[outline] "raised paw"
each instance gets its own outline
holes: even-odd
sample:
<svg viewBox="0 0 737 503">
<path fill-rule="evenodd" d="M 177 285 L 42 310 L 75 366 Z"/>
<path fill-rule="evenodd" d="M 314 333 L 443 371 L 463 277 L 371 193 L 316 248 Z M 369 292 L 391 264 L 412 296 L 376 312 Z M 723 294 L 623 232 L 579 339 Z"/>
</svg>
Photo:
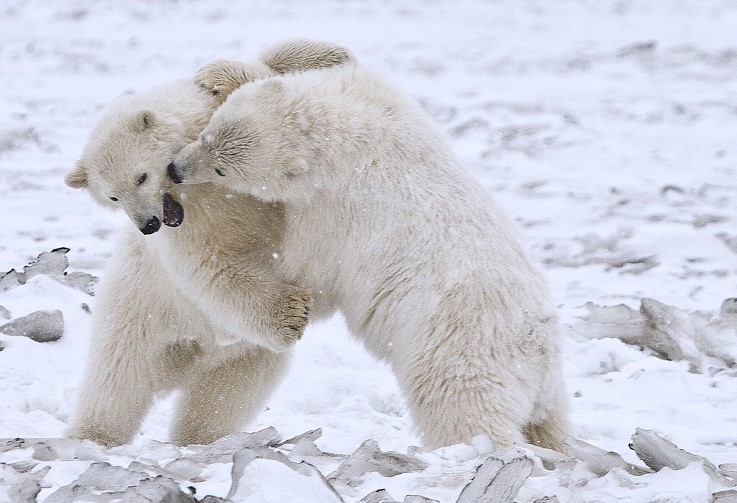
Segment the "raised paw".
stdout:
<svg viewBox="0 0 737 503">
<path fill-rule="evenodd" d="M 198 71 L 195 76 L 195 83 L 222 103 L 232 92 L 243 84 L 272 76 L 274 72 L 263 63 L 257 61 L 247 62 L 219 59 L 207 64 Z"/>
<path fill-rule="evenodd" d="M 307 325 L 311 306 L 313 301 L 311 293 L 305 290 L 293 287 L 288 290 L 286 297 L 284 296 L 279 310 L 278 333 L 281 339 L 288 344 L 292 344 L 301 338 Z"/>
</svg>

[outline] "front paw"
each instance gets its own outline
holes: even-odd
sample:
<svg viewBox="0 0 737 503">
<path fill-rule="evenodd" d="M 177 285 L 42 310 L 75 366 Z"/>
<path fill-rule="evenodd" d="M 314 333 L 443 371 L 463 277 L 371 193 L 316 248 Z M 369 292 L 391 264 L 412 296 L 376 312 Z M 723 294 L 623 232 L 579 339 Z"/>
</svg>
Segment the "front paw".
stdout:
<svg viewBox="0 0 737 503">
<path fill-rule="evenodd" d="M 291 345 L 301 338 L 307 325 L 310 311 L 313 301 L 312 294 L 308 291 L 297 288 L 290 288 L 287 293 L 282 299 L 278 311 L 279 318 L 277 322 L 279 338 L 287 345 Z"/>
<path fill-rule="evenodd" d="M 219 59 L 207 64 L 198 71 L 195 76 L 195 83 L 207 92 L 215 97 L 215 99 L 221 103 L 234 91 L 243 84 L 271 76 L 273 72 L 265 64 L 258 62 L 249 63 L 231 60 Z"/>
</svg>

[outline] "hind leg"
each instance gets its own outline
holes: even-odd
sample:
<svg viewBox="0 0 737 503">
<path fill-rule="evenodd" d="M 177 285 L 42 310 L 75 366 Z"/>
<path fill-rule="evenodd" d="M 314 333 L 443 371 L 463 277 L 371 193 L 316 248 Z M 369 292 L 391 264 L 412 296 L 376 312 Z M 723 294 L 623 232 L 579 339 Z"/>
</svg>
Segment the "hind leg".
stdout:
<svg viewBox="0 0 737 503">
<path fill-rule="evenodd" d="M 251 346 L 251 349 L 240 349 L 237 353 L 233 347 L 224 349 L 232 353 L 220 358 L 218 362 L 204 369 L 196 369 L 190 379 L 185 385 L 179 400 L 171 434 L 172 440 L 179 445 L 198 444 L 208 444 L 220 438 L 237 432 L 249 421 L 253 419 L 264 406 L 268 398 L 281 381 L 291 360 L 291 352 L 275 353 L 259 347 Z"/>
<path fill-rule="evenodd" d="M 454 361 L 439 361 L 433 358 L 427 359 L 424 354 L 405 372 L 400 375 L 400 380 L 415 423 L 421 434 L 425 445 L 434 448 L 457 443 L 469 443 L 474 436 L 487 433 L 498 449 L 523 442 L 522 430 L 532 408 L 531 396 L 524 383 L 508 375 L 503 367 L 493 363 L 489 365 L 473 363 L 461 355 Z"/>
<path fill-rule="evenodd" d="M 427 321 L 419 319 L 416 332 L 400 345 L 403 349 L 394 365 L 415 422 L 428 446 L 437 447 L 454 443 L 468 443 L 474 435 L 487 434 L 499 449 L 524 442 L 524 430 L 532 418 L 543 422 L 548 416 L 541 413 L 553 408 L 542 408 L 536 418 L 536 403 L 541 395 L 558 391 L 546 387 L 552 385 L 549 363 L 554 345 L 551 338 L 556 331 L 543 323 L 531 323 L 528 318 L 514 318 L 511 314 L 502 316 L 485 308 L 486 302 L 459 304 L 452 291 L 448 303 Z M 547 446 L 559 434 L 545 423 L 546 429 L 541 430 L 551 435 L 539 440 Z M 405 324 L 403 333 L 410 333 L 410 324 Z M 392 340 L 402 340 L 398 333 Z"/>
<path fill-rule="evenodd" d="M 563 453 L 565 449 L 563 442 L 570 434 L 570 426 L 568 416 L 569 405 L 563 381 L 562 372 L 557 363 L 551 366 L 548 382 L 543 386 L 533 410 L 530 420 L 525 427 L 524 434 L 528 443 L 538 446 L 556 450 Z"/>
</svg>

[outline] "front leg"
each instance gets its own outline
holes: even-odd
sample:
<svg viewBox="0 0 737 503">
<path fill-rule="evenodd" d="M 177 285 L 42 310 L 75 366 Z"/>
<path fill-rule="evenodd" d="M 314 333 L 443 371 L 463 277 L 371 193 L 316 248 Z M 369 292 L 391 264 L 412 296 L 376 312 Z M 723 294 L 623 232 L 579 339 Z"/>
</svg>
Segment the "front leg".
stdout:
<svg viewBox="0 0 737 503">
<path fill-rule="evenodd" d="M 210 93 L 221 103 L 236 89 L 246 83 L 268 78 L 280 74 L 286 74 L 332 67 L 354 61 L 354 57 L 346 48 L 329 42 L 317 41 L 305 39 L 297 39 L 280 43 L 268 49 L 262 53 L 259 59 L 254 61 L 216 60 L 202 67 L 195 76 L 195 83 Z"/>
<path fill-rule="evenodd" d="M 66 433 L 68 437 L 90 439 L 107 447 L 130 442 L 151 406 L 156 394 L 171 386 L 174 379 L 170 372 L 160 363 L 165 341 L 177 339 L 176 324 L 181 322 L 176 315 L 179 308 L 188 313 L 189 302 L 184 306 L 171 297 L 172 286 L 145 254 L 145 249 L 141 246 L 142 236 L 132 229 L 127 235 L 133 242 L 123 241 L 97 289 L 92 317 L 90 346 L 86 368 L 79 390 L 72 422 Z"/>
<path fill-rule="evenodd" d="M 220 345 L 245 341 L 261 346 L 275 352 L 281 352 L 289 349 L 301 338 L 307 325 L 312 299 L 311 292 L 278 281 L 271 273 L 240 262 L 221 264 L 209 261 L 194 273 L 197 277 L 193 282 L 188 280 L 179 285 L 182 291 L 202 312 L 206 313 L 212 324 L 225 331 L 232 338 L 219 341 Z M 173 271 L 174 277 L 181 274 Z"/>
<path fill-rule="evenodd" d="M 290 349 L 302 336 L 307 325 L 310 311 L 313 300 L 310 292 L 290 285 L 274 282 L 265 282 L 258 278 L 243 278 L 235 282 L 236 291 L 227 291 L 231 284 L 224 285 L 224 290 L 212 293 L 221 311 L 224 328 L 239 334 L 239 339 L 245 336 L 250 324 L 251 331 L 245 339 L 251 338 L 257 344 L 275 352 L 281 352 Z"/>
</svg>

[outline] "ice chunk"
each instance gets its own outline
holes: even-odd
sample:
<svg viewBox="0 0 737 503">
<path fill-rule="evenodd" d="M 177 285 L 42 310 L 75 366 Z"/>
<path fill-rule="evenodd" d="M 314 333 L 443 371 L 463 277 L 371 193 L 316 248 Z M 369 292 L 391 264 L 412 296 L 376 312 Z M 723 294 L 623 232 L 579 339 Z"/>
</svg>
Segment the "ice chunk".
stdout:
<svg viewBox="0 0 737 503">
<path fill-rule="evenodd" d="M 4 325 L 0 326 L 0 332 L 12 336 L 25 336 L 37 342 L 49 342 L 58 340 L 62 337 L 64 329 L 64 322 L 62 312 L 57 310 L 43 311 L 34 312 L 26 316 L 19 318 Z"/>
</svg>

